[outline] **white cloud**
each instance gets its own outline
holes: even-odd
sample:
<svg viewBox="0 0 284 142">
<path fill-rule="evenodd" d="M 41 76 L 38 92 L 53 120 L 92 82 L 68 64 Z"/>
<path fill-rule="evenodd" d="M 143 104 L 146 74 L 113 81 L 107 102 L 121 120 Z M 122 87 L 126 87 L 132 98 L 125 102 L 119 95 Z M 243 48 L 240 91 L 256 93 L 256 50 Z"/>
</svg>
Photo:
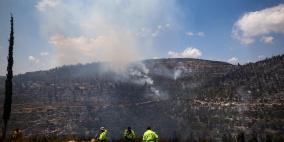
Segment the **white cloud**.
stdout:
<svg viewBox="0 0 284 142">
<path fill-rule="evenodd" d="M 167 24 L 163 25 L 157 25 L 157 27 L 151 28 L 144 28 L 146 27 L 141 28 L 137 34 L 136 34 L 137 36 L 146 37 L 156 37 L 163 32 L 169 30 L 170 28 L 170 24 Z"/>
<path fill-rule="evenodd" d="M 273 43 L 274 37 L 270 36 L 265 36 L 261 37 L 260 41 L 267 44 L 272 44 Z"/>
<path fill-rule="evenodd" d="M 197 33 L 189 32 L 184 33 L 189 36 L 197 36 L 201 37 L 205 36 L 205 33 L 203 32 L 195 32 Z"/>
<path fill-rule="evenodd" d="M 258 58 L 258 60 L 262 60 L 266 58 L 265 57 L 264 55 L 260 55 L 256 58 Z"/>
<path fill-rule="evenodd" d="M 157 31 L 156 31 L 151 34 L 153 37 L 157 37 L 159 33 L 158 29 Z"/>
<path fill-rule="evenodd" d="M 205 36 L 205 33 L 203 32 L 198 32 L 197 35 L 201 37 Z"/>
<path fill-rule="evenodd" d="M 195 35 L 194 34 L 193 32 L 186 32 L 186 35 L 191 36 Z"/>
<path fill-rule="evenodd" d="M 170 58 L 200 58 L 198 57 L 202 56 L 202 52 L 198 49 L 197 48 L 189 47 L 190 48 L 186 48 L 184 51 L 180 52 L 177 52 L 169 51 L 168 54 Z"/>
<path fill-rule="evenodd" d="M 36 60 L 34 56 L 30 56 L 27 58 L 31 61 L 32 61 Z"/>
<path fill-rule="evenodd" d="M 168 22 L 165 26 L 167 28 L 169 28 L 171 26 Z"/>
<path fill-rule="evenodd" d="M 60 0 L 41 0 L 34 6 L 40 11 L 44 11 L 48 8 L 52 8 L 58 5 L 58 4 Z"/>
<path fill-rule="evenodd" d="M 238 64 L 239 60 L 238 58 L 234 57 L 231 58 L 227 60 L 229 61 L 226 62 L 228 62 L 235 65 Z"/>
<path fill-rule="evenodd" d="M 234 24 L 233 31 L 233 36 L 239 40 L 243 44 L 250 44 L 254 42 L 256 37 L 257 39 L 258 37 L 275 33 L 280 33 L 284 34 L 284 4 L 280 4 L 280 5 L 269 8 L 264 9 L 259 11 L 251 12 L 245 14 Z M 270 42 L 270 40 L 267 41 Z"/>
<path fill-rule="evenodd" d="M 42 52 L 41 51 L 40 56 L 45 57 L 43 56 L 48 56 L 49 54 L 49 52 Z"/>
<path fill-rule="evenodd" d="M 31 62 L 36 64 L 40 62 L 40 61 L 33 56 L 28 56 L 28 60 Z"/>
</svg>

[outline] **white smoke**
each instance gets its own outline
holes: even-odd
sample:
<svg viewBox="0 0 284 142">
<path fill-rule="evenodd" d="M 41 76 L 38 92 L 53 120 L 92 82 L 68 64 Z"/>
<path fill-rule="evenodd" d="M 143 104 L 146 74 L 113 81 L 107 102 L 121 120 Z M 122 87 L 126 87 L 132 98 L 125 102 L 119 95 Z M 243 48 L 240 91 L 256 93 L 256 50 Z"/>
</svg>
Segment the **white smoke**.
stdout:
<svg viewBox="0 0 284 142">
<path fill-rule="evenodd" d="M 154 87 L 152 87 L 150 88 L 153 93 L 157 96 L 161 96 L 160 93 L 160 91 Z"/>
<path fill-rule="evenodd" d="M 131 77 L 135 79 L 131 81 L 133 81 L 138 84 L 143 85 L 145 84 L 152 85 L 154 84 L 154 81 L 148 76 L 149 70 L 143 63 L 140 62 L 138 63 L 139 62 L 135 63 L 129 68 L 128 72 L 130 76 Z"/>
<path fill-rule="evenodd" d="M 150 85 L 150 89 L 153 94 L 158 97 L 162 96 L 161 95 L 160 90 L 156 88 L 153 79 L 147 74 L 149 73 L 149 69 L 145 66 L 145 64 L 141 62 L 136 62 L 138 63 L 131 64 L 133 65 L 129 67 L 128 73 L 130 76 L 131 81 L 132 81 L 137 84 L 142 85 L 146 85 L 144 84 Z"/>
<path fill-rule="evenodd" d="M 178 63 L 180 64 L 174 69 L 173 78 L 175 80 L 176 80 L 181 77 L 185 75 L 186 74 L 192 73 L 192 69 L 188 67 L 184 67 L 186 66 L 182 63 Z"/>
<path fill-rule="evenodd" d="M 182 70 L 178 69 L 174 71 L 174 75 L 173 76 L 174 80 L 178 79 L 181 75 L 182 74 Z"/>
<path fill-rule="evenodd" d="M 160 0 L 145 0 L 141 1 L 123 0 L 108 1 L 104 0 L 86 0 L 82 1 L 76 0 L 40 0 L 35 6 L 38 10 L 41 29 L 43 35 L 55 49 L 54 58 L 55 56 L 58 65 L 82 63 L 87 63 L 97 61 L 105 61 L 115 63 L 109 66 L 116 67 L 125 66 L 131 62 L 147 58 L 152 54 L 151 49 L 153 41 L 158 34 L 152 35 L 157 31 L 161 34 L 164 30 L 177 23 L 176 16 L 176 7 L 175 0 L 170 0 L 166 1 Z M 147 31 L 140 29 L 148 29 Z M 143 37 L 139 35 L 144 35 Z"/>
</svg>

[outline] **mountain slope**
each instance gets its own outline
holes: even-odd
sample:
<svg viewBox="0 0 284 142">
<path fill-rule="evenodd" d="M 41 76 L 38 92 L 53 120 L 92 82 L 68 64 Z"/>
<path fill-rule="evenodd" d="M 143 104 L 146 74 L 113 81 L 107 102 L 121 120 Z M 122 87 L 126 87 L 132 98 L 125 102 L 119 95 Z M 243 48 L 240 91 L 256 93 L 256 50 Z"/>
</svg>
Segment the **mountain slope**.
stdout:
<svg viewBox="0 0 284 142">
<path fill-rule="evenodd" d="M 284 116 L 282 115 L 283 103 L 281 96 L 283 96 L 283 55 L 259 62 L 240 66 L 236 66 L 222 62 L 194 59 L 166 59 L 148 60 L 131 64 L 125 70 L 118 72 L 109 68 L 108 64 L 98 63 L 79 65 L 65 66 L 45 71 L 32 72 L 16 76 L 14 80 L 14 98 L 11 124 L 11 129 L 18 128 L 23 129 L 26 135 L 42 134 L 47 135 L 55 134 L 59 135 L 74 134 L 93 137 L 100 126 L 104 126 L 110 130 L 110 134 L 114 138 L 120 137 L 123 129 L 128 126 L 132 126 L 140 135 L 148 125 L 152 125 L 161 137 L 168 137 L 179 133 L 184 141 L 189 137 L 195 137 L 205 134 L 217 139 L 229 132 L 233 133 L 238 131 L 242 128 L 247 128 L 248 134 L 254 129 L 263 128 L 263 133 L 267 128 L 272 129 L 278 133 L 281 128 L 277 127 L 271 128 L 276 124 L 282 125 Z M 272 120 L 267 124 L 263 122 L 263 117 Z M 269 101 L 259 104 L 264 100 Z"/>
</svg>

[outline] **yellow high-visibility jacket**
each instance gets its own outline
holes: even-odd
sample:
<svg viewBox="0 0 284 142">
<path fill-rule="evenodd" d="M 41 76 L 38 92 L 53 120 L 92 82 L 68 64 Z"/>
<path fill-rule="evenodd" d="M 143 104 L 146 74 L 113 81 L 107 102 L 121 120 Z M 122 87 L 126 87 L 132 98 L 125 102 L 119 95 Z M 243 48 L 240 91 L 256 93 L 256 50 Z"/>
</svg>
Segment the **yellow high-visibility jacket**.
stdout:
<svg viewBox="0 0 284 142">
<path fill-rule="evenodd" d="M 109 131 L 105 130 L 103 131 L 105 132 L 100 133 L 99 138 L 97 138 L 101 141 L 106 141 L 107 139 L 107 132 Z"/>
<path fill-rule="evenodd" d="M 124 137 L 128 139 L 135 139 L 135 133 L 133 129 L 132 131 L 131 129 L 130 134 L 127 129 L 124 131 Z"/>
<path fill-rule="evenodd" d="M 151 130 L 148 130 L 144 133 L 143 138 L 143 142 L 158 142 L 159 140 L 158 136 L 155 132 Z"/>
</svg>

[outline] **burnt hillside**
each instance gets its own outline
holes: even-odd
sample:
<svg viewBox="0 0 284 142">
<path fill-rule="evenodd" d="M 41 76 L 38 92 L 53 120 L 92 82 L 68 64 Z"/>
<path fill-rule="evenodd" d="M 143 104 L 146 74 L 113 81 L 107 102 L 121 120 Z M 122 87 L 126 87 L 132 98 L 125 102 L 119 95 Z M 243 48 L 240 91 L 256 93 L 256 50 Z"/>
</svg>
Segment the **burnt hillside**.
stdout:
<svg viewBox="0 0 284 142">
<path fill-rule="evenodd" d="M 283 109 L 283 56 L 278 56 L 255 63 L 237 66 L 222 62 L 194 59 L 164 59 L 148 60 L 130 64 L 122 73 L 109 69 L 106 63 L 95 63 L 83 65 L 73 65 L 60 67 L 46 71 L 31 72 L 15 76 L 14 81 L 14 98 L 10 130 L 17 128 L 23 129 L 25 135 L 60 135 L 73 134 L 83 136 L 95 136 L 97 129 L 101 126 L 108 128 L 112 138 L 120 137 L 123 129 L 128 126 L 132 126 L 140 135 L 149 124 L 156 130 L 161 137 L 171 137 L 175 135 L 181 135 L 183 140 L 200 136 L 209 137 L 217 141 L 225 135 L 233 135 L 242 130 L 246 130 L 246 135 L 256 131 L 265 135 L 270 130 L 277 134 L 282 134 L 284 116 Z"/>
</svg>

